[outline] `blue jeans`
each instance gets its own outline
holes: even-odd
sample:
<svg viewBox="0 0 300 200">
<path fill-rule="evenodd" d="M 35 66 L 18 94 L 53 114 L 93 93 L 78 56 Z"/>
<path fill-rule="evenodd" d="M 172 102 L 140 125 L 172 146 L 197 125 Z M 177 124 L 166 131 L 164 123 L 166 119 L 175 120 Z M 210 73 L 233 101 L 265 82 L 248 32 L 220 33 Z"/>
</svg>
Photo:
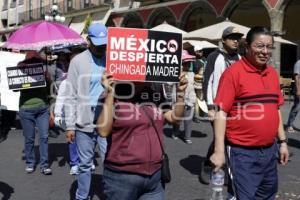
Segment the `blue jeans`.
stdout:
<svg viewBox="0 0 300 200">
<path fill-rule="evenodd" d="M 165 200 L 164 193 L 164 188 L 161 182 L 161 172 L 159 169 L 157 172 L 150 176 L 136 174 L 123 172 L 115 171 L 105 168 L 103 173 L 104 187 L 104 192 L 108 200 Z"/>
<path fill-rule="evenodd" d="M 39 135 L 39 141 L 40 163 L 40 168 L 45 168 L 49 167 L 48 158 L 48 139 L 49 119 L 50 115 L 48 106 L 43 106 L 43 107 L 27 109 L 20 109 L 19 114 L 23 130 L 23 134 L 25 139 L 25 155 L 27 167 L 28 166 L 33 168 L 36 164 L 34 147 L 35 137 L 35 127 L 37 127 Z"/>
<path fill-rule="evenodd" d="M 194 107 L 186 105 L 185 104 L 184 117 L 183 123 L 184 131 L 184 139 L 186 140 L 190 140 L 191 138 L 192 131 L 192 127 L 194 111 Z M 179 136 L 180 134 L 180 125 L 175 124 L 174 126 L 173 124 L 173 135 L 175 136 Z"/>
<path fill-rule="evenodd" d="M 248 148 L 240 147 L 229 145 L 227 147 L 228 163 L 229 175 L 232 179 L 229 179 L 228 190 L 228 199 L 232 199 L 245 200 L 255 200 L 259 199 L 270 200 L 274 200 L 278 189 L 277 160 L 278 162 L 278 147 L 275 142 L 272 146 L 265 148 Z"/>
<path fill-rule="evenodd" d="M 185 118 L 183 122 L 184 126 L 185 134 L 184 139 L 188 140 L 191 139 L 192 127 L 193 118 L 194 112 L 194 107 L 193 107 L 186 105 L 185 108 L 184 112 L 184 116 Z"/>
<path fill-rule="evenodd" d="M 299 97 L 295 95 L 294 98 L 294 103 L 289 114 L 288 122 L 287 123 L 287 127 L 289 127 L 293 126 L 293 122 L 294 122 L 297 115 L 300 109 L 300 101 Z"/>
<path fill-rule="evenodd" d="M 97 143 L 98 143 L 100 150 L 100 154 L 102 162 L 102 164 L 105 158 L 107 144 L 106 139 L 99 136 L 96 132 L 90 133 L 80 131 L 76 131 L 76 137 L 75 135 L 77 147 L 79 159 L 79 173 L 77 176 L 78 187 L 76 193 L 76 200 L 83 200 L 88 199 L 91 181 L 91 170 L 93 162 L 94 152 L 94 148 Z"/>
<path fill-rule="evenodd" d="M 77 150 L 77 145 L 75 140 L 73 143 L 68 144 L 69 149 L 69 153 L 70 163 L 69 163 L 71 167 L 79 164 L 79 158 Z"/>
</svg>

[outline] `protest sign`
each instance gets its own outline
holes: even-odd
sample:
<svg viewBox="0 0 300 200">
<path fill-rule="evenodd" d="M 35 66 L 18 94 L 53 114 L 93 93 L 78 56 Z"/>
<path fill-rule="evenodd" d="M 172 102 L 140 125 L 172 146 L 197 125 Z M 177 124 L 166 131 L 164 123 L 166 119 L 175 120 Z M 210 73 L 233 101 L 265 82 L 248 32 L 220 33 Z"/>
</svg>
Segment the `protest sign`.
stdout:
<svg viewBox="0 0 300 200">
<path fill-rule="evenodd" d="M 15 92 L 11 90 L 9 90 L 7 78 L 6 68 L 8 67 L 15 66 L 21 61 L 25 59 L 25 54 L 9 52 L 5 51 L 0 51 L 0 93 L 1 99 L 0 101 L 1 105 L 0 109 L 16 111 L 20 110 L 19 109 L 19 102 L 20 92 Z"/>
<path fill-rule="evenodd" d="M 108 30 L 107 59 L 106 60 L 106 69 L 109 74 L 112 74 L 115 79 L 119 80 L 140 81 L 163 82 L 179 82 L 179 79 L 181 67 L 182 41 L 182 35 L 177 33 L 172 33 L 142 29 L 121 28 L 111 27 Z"/>
<path fill-rule="evenodd" d="M 6 68 L 8 85 L 10 90 L 17 90 L 33 88 L 40 87 L 44 87 L 46 86 L 45 73 L 44 68 L 42 63 L 38 63 L 34 64 L 28 64 L 20 66 L 14 67 L 10 67 Z"/>
</svg>

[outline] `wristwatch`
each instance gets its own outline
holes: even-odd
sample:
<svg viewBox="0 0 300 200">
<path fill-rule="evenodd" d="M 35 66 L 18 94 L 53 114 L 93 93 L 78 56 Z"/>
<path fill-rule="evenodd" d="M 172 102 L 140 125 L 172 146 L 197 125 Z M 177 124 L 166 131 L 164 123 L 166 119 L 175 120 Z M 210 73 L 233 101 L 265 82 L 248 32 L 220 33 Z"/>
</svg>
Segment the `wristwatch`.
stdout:
<svg viewBox="0 0 300 200">
<path fill-rule="evenodd" d="M 287 144 L 288 143 L 288 139 L 287 138 L 285 139 L 278 139 L 278 143 L 280 144 L 285 143 Z"/>
<path fill-rule="evenodd" d="M 219 111 L 219 106 L 213 104 L 209 104 L 208 106 L 207 104 L 208 110 L 212 110 Z"/>
</svg>

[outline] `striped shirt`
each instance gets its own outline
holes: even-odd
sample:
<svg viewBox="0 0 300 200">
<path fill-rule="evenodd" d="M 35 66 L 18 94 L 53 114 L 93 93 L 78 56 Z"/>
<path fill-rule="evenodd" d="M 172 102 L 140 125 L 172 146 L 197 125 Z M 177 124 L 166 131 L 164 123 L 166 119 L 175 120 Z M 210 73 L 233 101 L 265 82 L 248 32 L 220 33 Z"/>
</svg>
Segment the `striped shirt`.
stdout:
<svg viewBox="0 0 300 200">
<path fill-rule="evenodd" d="M 279 116 L 278 112 L 279 106 L 283 104 L 284 100 L 280 88 L 278 74 L 272 66 L 266 66 L 264 70 L 259 70 L 253 66 L 244 58 L 233 64 L 230 68 L 226 69 L 220 80 L 218 91 L 215 102 L 223 111 L 227 113 L 226 132 L 226 140 L 233 144 L 250 147 L 267 146 L 272 144 L 278 134 L 279 120 Z"/>
</svg>

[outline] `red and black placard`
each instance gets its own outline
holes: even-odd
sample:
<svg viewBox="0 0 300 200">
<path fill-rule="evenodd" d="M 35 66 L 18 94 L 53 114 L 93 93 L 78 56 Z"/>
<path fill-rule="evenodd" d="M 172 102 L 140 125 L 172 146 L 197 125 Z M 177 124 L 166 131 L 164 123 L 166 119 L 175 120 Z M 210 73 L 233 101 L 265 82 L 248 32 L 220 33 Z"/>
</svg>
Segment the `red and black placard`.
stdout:
<svg viewBox="0 0 300 200">
<path fill-rule="evenodd" d="M 108 73 L 112 74 L 115 79 L 120 80 L 140 81 L 163 82 L 178 82 L 180 74 L 181 66 L 182 42 L 182 35 L 177 33 L 171 33 L 167 32 L 155 31 L 144 29 L 120 28 L 110 27 L 108 30 L 108 37 L 106 67 Z"/>
</svg>

